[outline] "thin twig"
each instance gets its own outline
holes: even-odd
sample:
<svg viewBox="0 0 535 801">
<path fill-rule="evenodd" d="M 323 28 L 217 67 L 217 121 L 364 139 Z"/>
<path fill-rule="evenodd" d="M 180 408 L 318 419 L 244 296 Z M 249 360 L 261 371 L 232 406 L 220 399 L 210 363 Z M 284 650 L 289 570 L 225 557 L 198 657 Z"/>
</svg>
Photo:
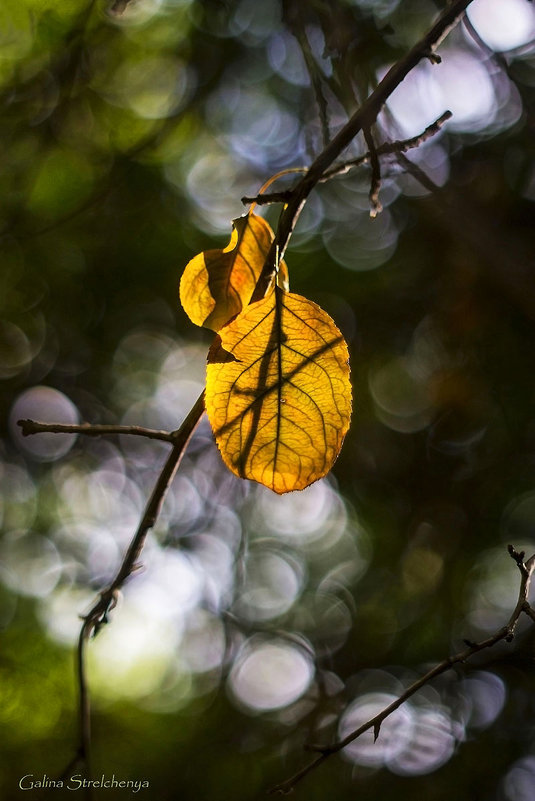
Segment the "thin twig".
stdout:
<svg viewBox="0 0 535 801">
<path fill-rule="evenodd" d="M 377 155 L 380 156 L 402 154 L 411 149 L 417 148 L 422 144 L 427 141 L 438 133 L 446 122 L 453 116 L 451 111 L 445 110 L 433 123 L 426 127 L 422 133 L 416 136 L 407 139 L 384 143 L 376 148 Z M 326 181 L 333 177 L 347 173 L 349 170 L 362 165 L 370 160 L 371 154 L 368 152 L 361 157 L 336 165 L 324 174 L 322 181 Z"/>
<path fill-rule="evenodd" d="M 321 74 L 313 55 L 305 32 L 301 29 L 296 35 L 297 40 L 300 46 L 315 94 L 319 115 L 322 133 L 323 145 L 327 146 L 330 140 L 330 132 L 328 106 L 323 89 Z"/>
<path fill-rule="evenodd" d="M 96 635 L 102 626 L 107 622 L 109 612 L 114 608 L 121 588 L 132 573 L 139 567 L 138 560 L 142 551 L 148 532 L 155 524 L 168 489 L 179 466 L 188 443 L 204 411 L 204 390 L 179 428 L 172 435 L 173 446 L 145 508 L 143 516 L 126 552 L 122 562 L 114 578 L 108 587 L 102 591 L 90 611 L 84 616 L 78 642 L 77 663 L 79 694 L 80 740 L 79 752 L 88 770 L 90 754 L 90 701 L 85 669 L 85 650 L 87 642 L 91 635 Z"/>
<path fill-rule="evenodd" d="M 402 154 L 411 149 L 416 148 L 438 133 L 446 122 L 452 117 L 452 112 L 447 110 L 420 134 L 407 139 L 384 143 L 376 148 L 376 153 L 379 158 L 388 155 Z M 343 175 L 356 168 L 368 163 L 371 159 L 371 153 L 368 151 L 360 157 L 346 161 L 333 167 L 325 172 L 317 183 L 323 183 L 337 176 Z M 260 194 L 254 197 L 243 196 L 241 200 L 245 204 L 255 203 L 259 205 L 265 205 L 273 203 L 286 203 L 292 198 L 293 190 L 289 189 L 278 192 Z"/>
<path fill-rule="evenodd" d="M 77 674 L 79 693 L 79 756 L 85 768 L 88 779 L 92 777 L 91 760 L 91 731 L 90 700 L 86 674 L 85 669 L 85 652 L 88 636 L 85 620 L 81 629 L 78 641 L 77 654 Z"/>
<path fill-rule="evenodd" d="M 306 31 L 302 11 L 302 5 L 299 1 L 295 2 L 290 2 L 283 0 L 282 9 L 282 14 L 284 22 L 295 38 L 300 48 L 315 95 L 322 132 L 323 146 L 326 147 L 330 140 L 330 131 L 327 101 L 323 90 L 322 73 L 314 55 Z"/>
<path fill-rule="evenodd" d="M 172 432 L 160 430 L 149 429 L 139 426 L 113 425 L 92 424 L 88 423 L 76 424 L 45 423 L 28 419 L 17 420 L 17 424 L 21 429 L 24 437 L 40 433 L 77 434 L 94 437 L 105 435 L 132 435 L 174 443 L 176 435 Z"/>
<path fill-rule="evenodd" d="M 317 751 L 318 755 L 290 778 L 272 789 L 270 793 L 286 794 L 292 791 L 298 783 L 335 753 L 339 752 L 371 728 L 374 733 L 374 739 L 378 738 L 382 723 L 420 689 L 436 677 L 447 671 L 456 664 L 465 662 L 475 654 L 504 640 L 509 643 L 514 637 L 520 616 L 524 612 L 535 622 L 535 612 L 528 601 L 530 585 L 535 566 L 535 554 L 524 563 L 524 554 L 509 546 L 508 550 L 518 567 L 521 575 L 521 579 L 517 603 L 506 625 L 489 637 L 477 643 L 466 641 L 467 649 L 445 659 L 414 682 L 393 702 L 338 742 L 324 746 L 308 746 L 307 750 Z"/>
<path fill-rule="evenodd" d="M 368 148 L 370 162 L 372 170 L 369 198 L 371 207 L 370 212 L 370 217 L 375 218 L 382 210 L 382 206 L 379 200 L 379 193 L 381 185 L 381 170 L 379 157 L 372 133 L 371 128 L 367 126 L 363 128 L 363 134 Z"/>
</svg>

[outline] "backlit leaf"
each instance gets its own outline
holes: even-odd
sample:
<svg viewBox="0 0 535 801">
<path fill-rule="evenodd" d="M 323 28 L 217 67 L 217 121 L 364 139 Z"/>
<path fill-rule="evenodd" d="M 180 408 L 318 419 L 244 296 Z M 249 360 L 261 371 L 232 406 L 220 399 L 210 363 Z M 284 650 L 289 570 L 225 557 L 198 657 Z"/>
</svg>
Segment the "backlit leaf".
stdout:
<svg viewBox="0 0 535 801">
<path fill-rule="evenodd" d="M 233 221 L 233 232 L 227 248 L 204 251 L 193 258 L 186 266 L 180 284 L 180 300 L 185 311 L 193 323 L 217 331 L 240 312 L 249 303 L 269 251 L 274 235 L 270 225 L 261 217 L 250 213 Z M 280 267 L 283 283 L 287 285 L 287 270 L 283 261 Z"/>
<path fill-rule="evenodd" d="M 298 295 L 285 292 L 277 287 L 265 298 L 251 305 L 221 331 L 209 353 L 207 373 L 206 410 L 224 462 L 238 476 L 258 481 L 279 493 L 302 489 L 328 473 L 337 457 L 350 422 L 351 402 L 347 345 L 332 319 L 316 304 Z"/>
</svg>

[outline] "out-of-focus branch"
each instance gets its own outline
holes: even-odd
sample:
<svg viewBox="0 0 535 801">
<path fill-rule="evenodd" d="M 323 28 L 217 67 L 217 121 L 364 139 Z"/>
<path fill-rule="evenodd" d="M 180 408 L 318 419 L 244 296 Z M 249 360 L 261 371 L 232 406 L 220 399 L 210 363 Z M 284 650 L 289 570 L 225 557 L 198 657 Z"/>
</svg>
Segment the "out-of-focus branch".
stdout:
<svg viewBox="0 0 535 801">
<path fill-rule="evenodd" d="M 299 2 L 295 3 L 286 0 L 283 4 L 283 18 L 289 28 L 299 44 L 316 98 L 323 139 L 323 146 L 327 146 L 330 140 L 328 105 L 323 89 L 321 72 L 313 53 L 307 36 Z"/>
<path fill-rule="evenodd" d="M 452 116 L 451 111 L 445 111 L 442 115 L 424 130 L 421 134 L 407 139 L 387 142 L 375 148 L 375 152 L 378 157 L 383 157 L 389 155 L 403 154 L 407 151 L 418 147 L 438 133 L 444 125 Z M 369 151 L 359 157 L 333 166 L 330 170 L 326 171 L 318 183 L 323 183 L 335 177 L 346 173 L 371 161 L 372 153 Z M 262 193 L 254 197 L 244 196 L 241 201 L 245 204 L 255 203 L 259 206 L 279 202 L 286 203 L 291 199 L 293 190 L 289 189 L 278 192 Z"/>
<path fill-rule="evenodd" d="M 40 433 L 77 434 L 93 437 L 105 435 L 132 435 L 174 443 L 176 436 L 174 432 L 150 429 L 138 426 L 92 424 L 88 423 L 75 424 L 46 423 L 27 419 L 17 420 L 17 424 L 21 429 L 24 437 Z"/>
<path fill-rule="evenodd" d="M 369 158 L 372 170 L 369 198 L 371 207 L 370 214 L 372 218 L 376 217 L 383 209 L 379 200 L 379 193 L 381 185 L 381 170 L 379 156 L 372 133 L 371 128 L 364 126 L 363 131 L 365 141 L 368 147 Z"/>
<path fill-rule="evenodd" d="M 535 553 L 526 562 L 524 552 L 518 552 L 510 544 L 507 550 L 519 568 L 521 577 L 517 603 L 506 625 L 501 628 L 491 636 L 477 643 L 465 640 L 466 647 L 463 651 L 448 657 L 431 669 L 407 688 L 395 701 L 336 743 L 324 746 L 309 746 L 307 750 L 317 751 L 318 755 L 294 775 L 271 790 L 271 793 L 286 794 L 292 791 L 296 785 L 331 756 L 341 751 L 348 745 L 369 730 L 373 730 L 375 741 L 379 736 L 382 723 L 420 689 L 436 677 L 447 671 L 456 664 L 465 662 L 480 651 L 491 647 L 502 641 L 510 642 L 514 637 L 517 626 L 523 612 L 535 621 L 535 611 L 528 602 L 530 585 L 535 567 Z"/>
<path fill-rule="evenodd" d="M 281 212 L 276 234 L 267 257 L 260 277 L 252 297 L 253 302 L 263 298 L 275 275 L 278 261 L 283 257 L 302 209 L 309 195 L 328 169 L 363 128 L 372 126 L 386 101 L 409 73 L 425 58 L 433 57 L 435 50 L 463 15 L 471 0 L 454 0 L 442 13 L 432 27 L 406 55 L 391 67 L 379 84 L 329 144 L 320 153 L 307 172 L 294 188 L 290 199 Z"/>
</svg>

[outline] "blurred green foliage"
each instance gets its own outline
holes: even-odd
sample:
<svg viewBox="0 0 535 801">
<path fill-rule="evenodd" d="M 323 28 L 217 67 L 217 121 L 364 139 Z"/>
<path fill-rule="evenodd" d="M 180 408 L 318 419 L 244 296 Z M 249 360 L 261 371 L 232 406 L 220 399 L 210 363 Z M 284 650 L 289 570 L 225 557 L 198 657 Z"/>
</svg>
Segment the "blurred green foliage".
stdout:
<svg viewBox="0 0 535 801">
<path fill-rule="evenodd" d="M 443 65 L 422 64 L 393 97 L 374 128 L 377 142 L 417 135 L 449 106 L 454 116 L 444 131 L 403 160 L 383 160 L 382 215 L 369 220 L 369 166 L 319 186 L 306 206 L 287 253 L 292 289 L 316 300 L 335 318 L 351 345 L 355 408 L 353 423 L 331 479 L 281 499 L 226 474 L 206 426 L 196 434 L 144 555 L 145 572 L 132 578 L 110 625 L 90 646 L 95 774 L 149 780 L 145 798 L 251 801 L 299 768 L 306 742 L 327 742 L 376 703 L 398 693 L 430 663 L 462 648 L 462 638 L 482 639 L 505 623 L 516 600 L 519 575 L 504 546 L 534 550 L 535 498 L 533 204 L 535 193 L 533 134 L 535 63 L 533 6 L 523 0 L 476 0 L 470 12 L 473 29 L 459 26 L 440 48 Z M 116 568 L 156 478 L 167 448 L 161 443 L 116 439 L 20 438 L 18 417 L 177 427 L 201 388 L 208 334 L 193 329 L 178 306 L 179 273 L 195 252 L 226 243 L 242 202 L 278 169 L 309 163 L 322 147 L 326 127 L 334 133 L 386 70 L 428 28 L 442 4 L 423 0 L 285 1 L 132 0 L 120 14 L 105 0 L 4 0 L 0 9 L 0 194 L 0 338 L 1 420 L 0 660 L 1 794 L 5 799 L 19 798 L 18 779 L 28 773 L 58 777 L 76 753 L 77 731 L 73 650 L 82 613 Z M 373 745 L 332 758 L 296 792 L 308 798 L 436 799 L 534 801 L 534 632 L 526 623 L 513 643 L 492 649 L 423 690 Z M 367 150 L 360 137 L 347 152 L 348 159 Z M 276 225 L 276 208 L 265 213 Z"/>
</svg>

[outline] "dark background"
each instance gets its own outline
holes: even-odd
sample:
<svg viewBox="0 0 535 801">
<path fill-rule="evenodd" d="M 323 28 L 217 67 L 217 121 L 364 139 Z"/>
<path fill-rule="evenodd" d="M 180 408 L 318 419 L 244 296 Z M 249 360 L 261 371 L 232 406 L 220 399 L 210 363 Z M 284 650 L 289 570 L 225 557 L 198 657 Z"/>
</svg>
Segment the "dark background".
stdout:
<svg viewBox="0 0 535 801">
<path fill-rule="evenodd" d="M 331 741 L 383 707 L 429 665 L 504 626 L 516 601 L 520 575 L 505 546 L 535 551 L 534 279 L 533 260 L 535 21 L 532 3 L 476 0 L 467 26 L 460 25 L 439 49 L 443 64 L 422 63 L 393 96 L 373 132 L 378 143 L 417 135 L 449 107 L 454 115 L 442 132 L 402 160 L 383 158 L 382 214 L 371 220 L 367 165 L 322 185 L 311 195 L 286 255 L 292 289 L 320 303 L 336 320 L 350 344 L 354 401 L 353 424 L 331 477 L 302 492 L 281 497 L 226 474 L 205 422 L 196 434 L 144 555 L 145 570 L 130 581 L 110 625 L 90 646 L 95 775 L 150 781 L 140 798 L 250 801 L 293 773 L 307 758 L 303 745 Z M 181 269 L 200 249 L 225 246 L 244 194 L 253 194 L 277 170 L 309 163 L 386 71 L 429 27 L 444 4 L 415 0 L 377 2 L 134 0 L 121 15 L 103 1 L 4 0 L 0 9 L 0 236 L 1 519 L 0 564 L 2 798 L 18 798 L 20 776 L 57 778 L 76 752 L 77 734 L 74 650 L 81 615 L 117 567 L 162 464 L 167 446 L 129 438 L 20 437 L 15 420 L 23 418 L 177 427 L 201 389 L 209 334 L 194 328 L 178 305 Z M 535 800 L 534 640 L 526 620 L 514 642 L 486 651 L 426 687 L 385 724 L 376 746 L 366 737 L 330 760 L 295 790 L 302 798 L 427 799 Z M 367 150 L 360 136 L 343 158 L 354 158 Z M 24 798 L 53 797 L 52 790 L 29 792 Z M 277 206 L 266 215 L 276 225 Z M 96 797 L 122 796 L 106 789 Z"/>
</svg>

